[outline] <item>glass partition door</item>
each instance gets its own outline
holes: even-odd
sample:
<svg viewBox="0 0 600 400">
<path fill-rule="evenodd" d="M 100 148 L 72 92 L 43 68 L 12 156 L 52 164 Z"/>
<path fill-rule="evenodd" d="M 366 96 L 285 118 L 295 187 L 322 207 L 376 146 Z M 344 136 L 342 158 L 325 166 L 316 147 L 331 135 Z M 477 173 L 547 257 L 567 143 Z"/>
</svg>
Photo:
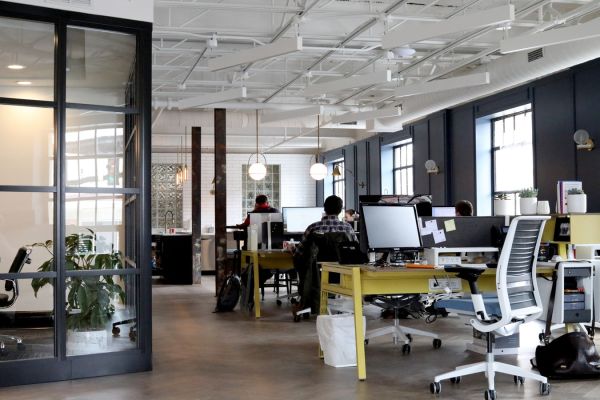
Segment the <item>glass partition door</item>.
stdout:
<svg viewBox="0 0 600 400">
<path fill-rule="evenodd" d="M 0 3 L 0 182 L 0 370 L 0 386 L 146 370 L 151 368 L 150 313 L 149 141 L 150 24 L 5 3 Z"/>
</svg>

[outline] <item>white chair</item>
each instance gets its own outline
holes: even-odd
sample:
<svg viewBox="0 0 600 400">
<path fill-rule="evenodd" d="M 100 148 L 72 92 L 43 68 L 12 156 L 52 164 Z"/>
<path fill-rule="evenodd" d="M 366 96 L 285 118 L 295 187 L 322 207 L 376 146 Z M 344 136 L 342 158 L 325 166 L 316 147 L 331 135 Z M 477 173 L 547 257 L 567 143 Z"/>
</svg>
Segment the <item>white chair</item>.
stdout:
<svg viewBox="0 0 600 400">
<path fill-rule="evenodd" d="M 495 361 L 493 351 L 494 335 L 508 336 L 517 332 L 521 324 L 537 319 L 542 313 L 543 309 L 536 281 L 536 262 L 541 237 L 547 216 L 522 216 L 512 220 L 497 266 L 496 277 L 497 298 L 483 298 L 477 287 L 476 281 L 484 270 L 459 266 L 447 268 L 447 272 L 457 272 L 458 276 L 468 281 L 471 292 L 471 299 L 452 299 L 439 302 L 439 306 L 458 313 L 469 313 L 476 317 L 469 321 L 476 330 L 486 335 L 487 343 L 486 361 L 457 367 L 454 371 L 435 376 L 429 388 L 433 394 L 441 393 L 441 380 L 448 379 L 457 384 L 462 376 L 483 372 L 487 376 L 488 388 L 485 392 L 485 400 L 494 400 L 496 396 L 494 377 L 496 372 L 513 375 L 515 383 L 523 383 L 524 378 L 530 378 L 540 382 L 540 395 L 550 394 L 550 386 L 546 378 L 532 371 L 512 365 Z"/>
</svg>

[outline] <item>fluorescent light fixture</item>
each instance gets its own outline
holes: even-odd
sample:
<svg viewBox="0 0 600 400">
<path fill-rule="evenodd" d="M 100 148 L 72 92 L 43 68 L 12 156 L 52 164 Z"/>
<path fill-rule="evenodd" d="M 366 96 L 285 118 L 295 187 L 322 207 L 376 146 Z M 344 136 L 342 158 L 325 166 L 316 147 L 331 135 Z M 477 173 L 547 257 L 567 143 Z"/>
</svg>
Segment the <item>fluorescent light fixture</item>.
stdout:
<svg viewBox="0 0 600 400">
<path fill-rule="evenodd" d="M 186 108 L 196 107 L 213 104 L 226 101 L 233 100 L 246 97 L 246 87 L 241 87 L 233 89 L 220 92 L 203 95 L 185 99 L 179 100 L 177 104 L 179 109 L 188 109 Z"/>
<path fill-rule="evenodd" d="M 208 68 L 212 71 L 216 71 L 239 65 L 247 64 L 258 61 L 299 51 L 303 49 L 303 41 L 301 36 L 291 38 L 285 38 L 277 40 L 269 44 L 240 51 L 236 53 L 226 55 L 208 60 Z"/>
<path fill-rule="evenodd" d="M 371 111 L 352 113 L 352 112 L 339 115 L 333 116 L 330 122 L 334 124 L 341 123 L 345 123 L 357 121 L 371 120 L 373 119 L 382 118 L 397 117 L 401 115 L 400 107 L 390 107 L 386 108 L 382 108 L 377 110 Z"/>
<path fill-rule="evenodd" d="M 322 114 L 324 114 L 324 106 L 311 106 L 309 107 L 301 108 L 297 109 L 263 114 L 261 121 L 264 123 L 276 122 L 312 116 Z"/>
<path fill-rule="evenodd" d="M 26 86 L 28 86 L 32 84 L 32 82 L 30 81 L 16 81 L 17 85 Z"/>
<path fill-rule="evenodd" d="M 417 25 L 405 26 L 403 25 L 391 31 L 385 33 L 383 37 L 382 44 L 382 49 L 391 49 L 405 45 L 433 38 L 437 38 L 445 36 L 449 34 L 472 30 L 500 24 L 504 24 L 515 19 L 515 6 L 511 4 L 458 16 L 440 22 L 424 23 Z"/>
<path fill-rule="evenodd" d="M 7 68 L 13 70 L 21 70 L 27 68 L 23 65 L 17 64 L 10 64 L 12 65 L 8 65 Z"/>
<path fill-rule="evenodd" d="M 500 51 L 504 54 L 534 49 L 547 46 L 562 44 L 575 41 L 600 37 L 600 18 L 599 18 L 574 26 L 567 27 L 549 30 L 530 35 L 517 36 L 507 39 L 501 40 L 500 45 Z"/>
<path fill-rule="evenodd" d="M 433 93 L 466 87 L 490 84 L 490 76 L 488 72 L 479 73 L 444 79 L 436 80 L 399 87 L 395 89 L 394 94 L 397 97 L 405 97 L 429 93 Z"/>
<path fill-rule="evenodd" d="M 385 71 L 380 71 L 364 75 L 355 76 L 351 77 L 308 86 L 302 94 L 306 97 L 310 97 L 327 93 L 330 93 L 342 90 L 358 88 L 375 84 L 379 84 L 386 83 L 391 81 L 391 73 L 390 69 Z"/>
</svg>

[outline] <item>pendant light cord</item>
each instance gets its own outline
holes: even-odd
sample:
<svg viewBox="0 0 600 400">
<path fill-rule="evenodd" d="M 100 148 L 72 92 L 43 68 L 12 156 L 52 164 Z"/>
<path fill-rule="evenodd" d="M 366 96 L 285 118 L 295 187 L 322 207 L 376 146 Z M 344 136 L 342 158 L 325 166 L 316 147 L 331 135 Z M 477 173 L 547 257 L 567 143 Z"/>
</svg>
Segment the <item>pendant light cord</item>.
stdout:
<svg viewBox="0 0 600 400">
<path fill-rule="evenodd" d="M 316 161 L 317 163 L 319 162 L 320 150 L 320 114 L 317 114 L 317 152 L 316 157 L 317 157 Z"/>
<path fill-rule="evenodd" d="M 258 117 L 258 109 L 255 110 L 256 120 L 256 160 L 257 164 L 259 161 L 259 157 L 258 142 L 258 134 L 259 130 Z"/>
</svg>

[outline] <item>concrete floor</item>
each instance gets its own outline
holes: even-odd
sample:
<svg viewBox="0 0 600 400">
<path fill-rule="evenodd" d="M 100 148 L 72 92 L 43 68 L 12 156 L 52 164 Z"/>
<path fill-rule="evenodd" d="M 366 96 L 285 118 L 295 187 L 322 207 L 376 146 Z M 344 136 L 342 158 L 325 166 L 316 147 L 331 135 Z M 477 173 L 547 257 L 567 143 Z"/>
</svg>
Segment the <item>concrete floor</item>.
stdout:
<svg viewBox="0 0 600 400">
<path fill-rule="evenodd" d="M 372 339 L 367 349 L 367 381 L 357 381 L 355 368 L 335 368 L 324 365 L 317 357 L 317 341 L 314 319 L 293 324 L 288 304 L 276 307 L 271 294 L 264 304 L 264 318 L 258 322 L 239 311 L 214 315 L 214 282 L 209 278 L 200 286 L 154 286 L 154 370 L 150 372 L 0 389 L 0 398 L 13 400 L 30 399 L 106 400 L 137 399 L 305 399 L 318 400 L 361 399 L 483 399 L 485 384 L 483 374 L 465 378 L 457 386 L 444 381 L 441 395 L 435 396 L 429 393 L 428 385 L 434 375 L 452 369 L 456 365 L 479 361 L 481 356 L 463 351 L 471 330 L 456 318 L 445 318 L 428 325 L 421 321 L 407 320 L 405 324 L 438 332 L 443 340 L 442 348 L 434 351 L 430 339 L 415 337 L 410 355 L 402 355 L 400 348 L 393 345 L 389 337 Z M 552 395 L 543 399 L 600 399 L 600 381 L 552 381 Z M 538 385 L 530 380 L 517 387 L 510 376 L 497 376 L 497 396 L 502 399 L 539 399 Z M 533 327 L 524 335 L 530 351 L 534 350 L 538 329 Z M 531 353 L 518 356 L 504 356 L 503 360 L 528 365 Z M 391 321 L 371 321 L 368 327 L 376 327 Z"/>
</svg>

